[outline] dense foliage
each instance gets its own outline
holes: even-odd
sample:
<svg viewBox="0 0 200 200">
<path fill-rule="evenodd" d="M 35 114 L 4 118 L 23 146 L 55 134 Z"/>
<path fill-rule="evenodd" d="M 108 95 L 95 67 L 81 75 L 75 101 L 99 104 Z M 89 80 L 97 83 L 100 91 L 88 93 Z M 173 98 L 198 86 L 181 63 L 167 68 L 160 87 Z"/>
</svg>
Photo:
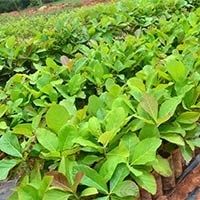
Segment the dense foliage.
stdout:
<svg viewBox="0 0 200 200">
<path fill-rule="evenodd" d="M 171 170 L 168 161 L 162 156 L 171 153 L 175 148 L 180 148 L 186 161 L 189 161 L 195 148 L 200 146 L 200 134 L 198 121 L 200 116 L 200 62 L 199 58 L 200 48 L 199 38 L 200 32 L 200 10 L 193 1 L 189 2 L 183 0 L 157 1 L 144 0 L 140 1 L 125 0 L 117 3 L 97 6 L 93 8 L 85 8 L 69 13 L 64 13 L 48 16 L 37 16 L 30 19 L 24 18 L 17 22 L 13 20 L 10 24 L 5 23 L 2 27 L 0 33 L 0 68 L 1 72 L 0 105 L 0 150 L 5 153 L 5 158 L 0 161 L 0 180 L 15 177 L 24 177 L 11 199 L 29 200 L 31 195 L 32 199 L 71 199 L 125 200 L 138 198 L 140 186 L 154 195 L 156 191 L 156 183 L 152 173 L 153 169 L 163 176 L 170 176 Z M 15 22 L 15 29 L 11 28 Z"/>
</svg>

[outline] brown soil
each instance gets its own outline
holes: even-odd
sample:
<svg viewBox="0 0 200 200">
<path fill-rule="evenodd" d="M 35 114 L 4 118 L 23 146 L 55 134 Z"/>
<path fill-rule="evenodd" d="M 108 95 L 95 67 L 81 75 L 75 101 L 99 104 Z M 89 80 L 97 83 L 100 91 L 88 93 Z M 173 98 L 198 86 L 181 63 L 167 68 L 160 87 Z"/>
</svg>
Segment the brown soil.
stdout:
<svg viewBox="0 0 200 200">
<path fill-rule="evenodd" d="M 168 197 L 169 200 L 182 200 L 186 199 L 189 193 L 193 191 L 193 190 L 199 186 L 200 186 L 200 165 L 199 165 L 184 179 L 181 183 L 177 184 L 174 190 Z M 197 196 L 197 200 L 200 200 L 199 196 L 198 198 Z"/>
</svg>

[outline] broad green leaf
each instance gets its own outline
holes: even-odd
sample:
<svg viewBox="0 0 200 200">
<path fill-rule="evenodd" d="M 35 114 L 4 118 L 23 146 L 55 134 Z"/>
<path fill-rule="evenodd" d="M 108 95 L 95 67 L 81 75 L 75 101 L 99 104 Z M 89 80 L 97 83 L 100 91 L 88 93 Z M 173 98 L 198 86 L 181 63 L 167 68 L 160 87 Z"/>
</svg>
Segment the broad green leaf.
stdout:
<svg viewBox="0 0 200 200">
<path fill-rule="evenodd" d="M 132 181 L 128 180 L 124 181 L 119 184 L 118 185 L 113 192 L 115 194 L 119 197 L 127 197 L 131 196 L 134 197 L 138 197 L 139 195 L 139 189 L 137 185 Z"/>
<path fill-rule="evenodd" d="M 0 161 L 0 168 L 1 172 L 0 177 L 0 181 L 6 179 L 10 170 L 14 167 L 19 163 L 19 160 L 13 160 L 15 159 L 10 160 L 5 159 L 1 160 Z"/>
<path fill-rule="evenodd" d="M 158 103 L 156 99 L 152 96 L 149 94 L 145 93 L 142 98 L 142 101 L 140 103 L 141 107 L 156 121 L 157 120 L 158 110 Z"/>
<path fill-rule="evenodd" d="M 112 95 L 117 97 L 118 96 L 121 94 L 121 90 L 122 90 L 120 86 L 116 84 L 115 83 L 113 79 L 107 79 L 106 83 L 105 84 L 106 88 Z"/>
<path fill-rule="evenodd" d="M 90 188 L 86 188 L 86 189 L 82 191 L 81 196 L 81 197 L 85 197 L 94 195 L 98 194 L 98 190 L 97 189 L 93 187 L 88 187 Z"/>
<path fill-rule="evenodd" d="M 122 144 L 121 144 L 113 150 L 107 154 L 106 160 L 102 165 L 100 169 L 99 174 L 107 181 L 109 181 L 111 178 L 115 170 L 118 165 L 119 164 L 125 162 L 129 155 L 128 149 Z"/>
<path fill-rule="evenodd" d="M 66 192 L 60 191 L 62 190 L 55 189 L 51 189 L 47 191 L 44 195 L 43 200 L 56 200 L 54 199 L 59 200 L 68 200 L 71 195 Z"/>
<path fill-rule="evenodd" d="M 21 147 L 19 143 L 18 138 L 17 139 L 16 135 L 9 133 L 5 133 L 2 137 L 1 135 L 0 142 L 0 150 L 4 152 L 9 155 L 16 157 L 22 158 Z"/>
<path fill-rule="evenodd" d="M 178 105 L 181 103 L 182 97 L 178 96 L 179 97 L 173 97 L 165 101 L 161 106 L 159 112 L 159 116 L 158 123 L 159 125 L 165 122 L 171 118 L 174 114 Z"/>
<path fill-rule="evenodd" d="M 161 138 L 166 140 L 170 142 L 171 143 L 178 144 L 176 145 L 184 146 L 185 144 L 183 139 L 180 135 L 173 133 L 175 134 L 171 133 L 167 133 L 162 135 L 161 134 Z"/>
<path fill-rule="evenodd" d="M 153 195 L 155 195 L 157 188 L 156 182 L 154 176 L 151 174 L 147 172 L 143 172 L 143 174 L 142 175 L 138 177 L 134 177 L 134 178 L 138 185 L 149 192 Z"/>
<path fill-rule="evenodd" d="M 83 165 L 79 165 L 75 168 L 80 172 L 83 172 L 84 174 L 84 176 L 81 182 L 84 185 L 86 185 L 90 187 L 94 187 L 98 190 L 104 192 L 102 193 L 107 193 L 108 189 L 107 188 L 106 182 L 103 177 L 99 174 L 93 169 L 87 166 Z"/>
<path fill-rule="evenodd" d="M 185 79 L 187 75 L 186 68 L 181 61 L 178 61 L 175 57 L 171 57 L 167 59 L 166 66 L 167 70 L 173 79 L 177 82 L 183 82 Z"/>
<path fill-rule="evenodd" d="M 68 158 L 63 156 L 60 162 L 58 169 L 58 171 L 64 174 L 67 178 L 71 185 L 73 184 L 74 180 L 74 178 L 73 169 L 76 164 L 76 162 L 72 160 L 68 159 Z"/>
<path fill-rule="evenodd" d="M 8 128 L 8 127 L 5 121 L 1 121 L 0 124 L 0 129 L 5 130 Z"/>
<path fill-rule="evenodd" d="M 81 85 L 83 84 L 85 80 L 83 76 L 80 74 L 76 74 L 69 80 L 68 84 L 68 88 L 70 95 L 74 95 L 81 89 Z"/>
<path fill-rule="evenodd" d="M 120 108 L 116 108 L 110 111 L 105 118 L 105 126 L 107 131 L 116 130 L 118 130 L 124 123 L 126 121 L 127 115 L 122 107 L 118 107 Z M 116 118 L 116 114 L 117 112 L 117 116 Z"/>
<path fill-rule="evenodd" d="M 49 188 L 52 182 L 53 178 L 54 177 L 48 176 L 44 176 L 44 177 L 41 182 L 38 192 L 40 197 L 43 198 L 44 194 Z"/>
<path fill-rule="evenodd" d="M 64 125 L 60 130 L 58 133 L 59 147 L 60 150 L 62 151 L 67 149 L 71 149 L 74 144 L 75 143 L 77 138 L 79 137 L 79 133 L 77 128 L 75 126 L 69 125 Z"/>
<path fill-rule="evenodd" d="M 181 134 L 184 138 L 186 134 L 186 131 L 177 123 L 171 123 L 167 124 L 164 124 L 159 127 L 161 134 L 170 133 L 174 133 Z"/>
<path fill-rule="evenodd" d="M 135 133 L 129 132 L 129 133 L 123 136 L 120 142 L 120 144 L 123 144 L 127 149 L 129 153 L 130 158 L 131 157 L 134 151 L 135 147 L 139 142 L 140 141 L 138 137 L 137 137 Z"/>
<path fill-rule="evenodd" d="M 116 133 L 116 132 L 112 130 L 113 131 L 107 131 L 101 134 L 98 140 L 98 142 L 99 142 L 105 146 L 107 146 L 110 141 L 115 137 Z"/>
<path fill-rule="evenodd" d="M 181 113 L 176 120 L 180 123 L 189 124 L 191 124 L 195 122 L 199 119 L 200 115 L 200 113 L 198 112 L 183 112 L 185 113 Z"/>
<path fill-rule="evenodd" d="M 124 164 L 119 164 L 115 170 L 113 175 L 110 181 L 110 191 L 112 192 L 129 174 L 129 171 L 126 165 Z"/>
<path fill-rule="evenodd" d="M 142 171 L 133 167 L 128 164 L 127 166 L 129 170 L 133 175 L 137 177 L 142 175 L 144 173 Z"/>
<path fill-rule="evenodd" d="M 58 66 L 52 58 L 47 58 L 46 60 L 46 64 L 49 68 L 56 69 Z"/>
<path fill-rule="evenodd" d="M 0 107 L 0 118 L 3 117 L 3 116 L 6 112 L 8 108 L 7 105 L 3 104 L 1 104 Z"/>
<path fill-rule="evenodd" d="M 67 110 L 66 110 L 64 106 L 58 105 L 52 105 L 49 109 L 46 114 L 46 122 L 48 127 L 57 133 L 67 122 L 69 119 L 69 114 Z"/>
<path fill-rule="evenodd" d="M 97 116 L 97 118 L 98 118 L 97 114 L 101 111 L 104 106 L 103 103 L 100 98 L 94 95 L 92 95 L 89 97 L 88 104 L 88 112 L 92 115 Z"/>
<path fill-rule="evenodd" d="M 101 132 L 101 125 L 99 120 L 95 117 L 91 117 L 88 122 L 88 127 L 90 131 L 91 134 L 97 137 L 100 136 Z"/>
<path fill-rule="evenodd" d="M 17 192 L 18 192 L 18 200 L 37 200 L 35 199 L 39 200 L 40 199 L 39 196 L 37 189 L 30 185 L 26 185 L 24 186 L 19 188 Z"/>
<path fill-rule="evenodd" d="M 38 128 L 36 131 L 36 136 L 38 141 L 43 147 L 51 152 L 51 151 L 53 152 L 57 150 L 58 148 L 58 138 L 55 134 L 48 130 L 43 128 Z"/>
<path fill-rule="evenodd" d="M 13 132 L 16 134 L 18 134 L 22 135 L 27 136 L 27 137 L 32 136 L 32 130 L 33 132 L 32 127 L 32 125 L 28 123 L 23 123 L 25 124 L 19 124 L 13 128 Z"/>
<path fill-rule="evenodd" d="M 141 130 L 139 134 L 139 139 L 142 140 L 146 138 L 156 137 L 159 138 L 160 134 L 158 128 L 157 129 L 156 125 L 150 124 L 145 124 Z"/>
<path fill-rule="evenodd" d="M 154 165 L 152 165 L 155 171 L 159 174 L 165 177 L 168 177 L 172 175 L 172 171 L 169 164 L 168 160 L 163 158 L 162 157 L 158 155 L 156 160 L 152 163 Z"/>
<path fill-rule="evenodd" d="M 142 165 L 147 163 L 150 162 L 154 161 L 155 159 L 156 152 L 159 147 L 161 144 L 161 140 L 157 138 L 146 138 L 138 143 L 135 147 L 133 154 L 131 158 L 131 164 L 134 165 Z"/>
</svg>

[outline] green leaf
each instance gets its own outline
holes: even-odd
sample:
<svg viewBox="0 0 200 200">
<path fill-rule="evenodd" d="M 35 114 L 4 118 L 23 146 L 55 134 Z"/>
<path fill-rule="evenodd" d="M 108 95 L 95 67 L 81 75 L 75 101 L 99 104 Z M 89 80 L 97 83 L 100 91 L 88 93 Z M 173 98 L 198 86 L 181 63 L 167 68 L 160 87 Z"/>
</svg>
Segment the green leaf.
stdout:
<svg viewBox="0 0 200 200">
<path fill-rule="evenodd" d="M 5 130 L 8 128 L 8 127 L 5 121 L 1 121 L 0 124 L 0 129 Z"/>
<path fill-rule="evenodd" d="M 84 185 L 86 185 L 90 187 L 94 187 L 98 190 L 102 191 L 103 193 L 107 193 L 108 189 L 107 188 L 106 182 L 102 176 L 98 174 L 95 170 L 87 166 L 83 165 L 79 165 L 75 168 L 80 172 L 83 172 L 85 175 L 82 180 L 81 183 Z"/>
<path fill-rule="evenodd" d="M 187 124 L 191 124 L 195 122 L 199 119 L 200 115 L 200 113 L 198 112 L 183 112 L 185 113 L 181 113 L 176 120 L 180 123 Z"/>
<path fill-rule="evenodd" d="M 138 177 L 134 177 L 134 178 L 138 185 L 149 192 L 153 195 L 157 194 L 156 193 L 157 187 L 155 179 L 153 175 L 147 172 L 143 172 L 143 174 L 142 175 Z"/>
<path fill-rule="evenodd" d="M 113 150 L 107 154 L 107 158 L 106 160 L 101 167 L 99 173 L 103 178 L 104 176 L 104 180 L 106 180 L 106 182 L 110 180 L 115 170 L 119 163 L 126 162 L 126 159 L 129 155 L 128 149 L 122 144 L 121 144 Z"/>
<path fill-rule="evenodd" d="M 56 69 L 58 66 L 54 61 L 52 58 L 47 58 L 46 60 L 46 64 L 49 68 Z"/>
<path fill-rule="evenodd" d="M 101 125 L 99 121 L 96 117 L 91 117 L 88 122 L 88 127 L 90 131 L 91 134 L 97 137 L 100 136 L 101 132 Z"/>
<path fill-rule="evenodd" d="M 47 191 L 44 195 L 43 200 L 56 200 L 54 199 L 59 200 L 68 200 L 71 195 L 65 192 L 61 191 L 57 189 L 51 189 Z"/>
<path fill-rule="evenodd" d="M 51 152 L 51 151 L 53 152 L 57 150 L 58 148 L 58 138 L 55 134 L 48 130 L 43 128 L 38 128 L 36 131 L 36 136 L 39 143 L 45 148 Z"/>
<path fill-rule="evenodd" d="M 127 196 L 138 197 L 139 195 L 139 189 L 137 185 L 132 181 L 128 180 L 127 180 L 125 181 L 124 181 L 119 184 L 118 185 L 113 192 L 115 194 L 119 197 L 129 197 Z"/>
<path fill-rule="evenodd" d="M 0 118 L 3 117 L 3 116 L 6 112 L 8 108 L 7 105 L 3 104 L 1 104 L 0 107 Z"/>
<path fill-rule="evenodd" d="M 18 200 L 37 200 L 35 199 L 39 200 L 40 199 L 39 196 L 37 189 L 30 185 L 26 185 L 24 186 L 19 188 L 17 192 L 18 192 Z"/>
<path fill-rule="evenodd" d="M 28 123 L 23 123 L 25 124 L 19 124 L 14 127 L 13 130 L 14 133 L 17 134 L 23 135 L 28 137 L 31 136 L 32 136 L 32 130 L 33 132 L 32 127 L 32 125 Z"/>
<path fill-rule="evenodd" d="M 118 107 L 120 108 L 115 108 L 110 111 L 105 118 L 105 126 L 107 131 L 116 130 L 118 130 L 124 123 L 126 121 L 127 115 L 122 107 Z M 116 114 L 117 112 L 118 116 L 116 118 Z"/>
<path fill-rule="evenodd" d="M 161 106 L 159 111 L 159 115 L 158 124 L 161 124 L 165 122 L 171 118 L 174 114 L 178 105 L 181 103 L 182 97 L 178 96 L 177 97 L 173 97 L 165 101 Z"/>
<path fill-rule="evenodd" d="M 5 159 L 1 160 L 0 161 L 0 166 L 1 172 L 0 177 L 0 181 L 6 179 L 10 170 L 14 167 L 19 163 L 19 160 L 13 160 L 15 159 L 10 160 Z"/>
<path fill-rule="evenodd" d="M 82 191 L 81 196 L 81 197 L 85 197 L 94 195 L 98 194 L 98 190 L 96 188 L 92 187 L 88 188 L 86 188 L 86 189 Z"/>
<path fill-rule="evenodd" d="M 19 143 L 18 138 L 14 135 L 10 133 L 5 133 L 0 139 L 0 150 L 4 152 L 9 155 L 16 157 L 22 158 L 21 149 L 21 147 Z"/>
<path fill-rule="evenodd" d="M 128 151 L 130 156 L 132 156 L 133 153 L 136 145 L 138 144 L 140 140 L 139 139 L 135 133 L 133 133 L 131 132 L 123 136 L 120 142 L 120 144 L 122 144 L 126 147 Z"/>
<path fill-rule="evenodd" d="M 47 110 L 46 117 L 46 122 L 48 127 L 57 133 L 60 129 L 61 128 L 66 124 L 69 119 L 69 114 L 67 110 L 66 110 L 64 106 L 58 105 L 52 105 L 48 111 Z"/>
<path fill-rule="evenodd" d="M 173 79 L 177 82 L 183 82 L 185 79 L 187 75 L 186 70 L 186 68 L 181 61 L 179 61 L 174 57 L 172 56 L 167 59 L 166 66 L 167 70 Z"/>
<path fill-rule="evenodd" d="M 60 162 L 59 166 L 58 171 L 64 174 L 67 178 L 70 184 L 72 185 L 74 181 L 74 178 L 73 169 L 76 164 L 76 162 L 72 160 L 71 160 L 68 158 L 63 156 Z"/>
<path fill-rule="evenodd" d="M 156 99 L 152 96 L 149 94 L 145 93 L 142 98 L 142 102 L 141 100 L 140 105 L 154 120 L 155 121 L 157 120 L 158 110 L 158 103 Z"/>
<path fill-rule="evenodd" d="M 172 171 L 169 164 L 168 160 L 163 158 L 162 157 L 158 155 L 156 160 L 154 161 L 152 167 L 153 165 L 154 170 L 159 174 L 165 177 L 168 177 L 172 175 Z"/>
<path fill-rule="evenodd" d="M 73 145 L 76 141 L 76 140 L 79 136 L 79 134 L 78 130 L 75 126 L 69 125 L 64 125 L 60 130 L 58 133 L 59 147 L 60 151 L 63 151 L 67 149 L 71 149 Z"/>
<path fill-rule="evenodd" d="M 129 174 L 129 171 L 126 165 L 124 164 L 119 164 L 115 170 L 113 175 L 110 181 L 110 191 L 112 192 Z"/>
<path fill-rule="evenodd" d="M 70 95 L 74 95 L 81 89 L 81 85 L 83 84 L 85 80 L 83 76 L 80 74 L 76 74 L 69 80 L 68 84 L 68 88 Z"/>
<path fill-rule="evenodd" d="M 159 147 L 161 144 L 161 140 L 157 138 L 147 138 L 143 140 L 136 145 L 132 156 L 131 159 L 131 164 L 134 165 L 142 165 L 155 160 L 156 151 Z"/>
<path fill-rule="evenodd" d="M 183 139 L 180 135 L 171 133 L 166 133 L 162 135 L 161 134 L 161 138 L 166 140 L 170 142 L 171 143 L 178 144 L 176 145 L 184 146 L 185 144 Z"/>
<path fill-rule="evenodd" d="M 156 137 L 159 138 L 160 134 L 158 129 L 156 125 L 150 124 L 145 124 L 141 130 L 139 134 L 139 139 L 142 140 L 146 138 Z"/>
</svg>

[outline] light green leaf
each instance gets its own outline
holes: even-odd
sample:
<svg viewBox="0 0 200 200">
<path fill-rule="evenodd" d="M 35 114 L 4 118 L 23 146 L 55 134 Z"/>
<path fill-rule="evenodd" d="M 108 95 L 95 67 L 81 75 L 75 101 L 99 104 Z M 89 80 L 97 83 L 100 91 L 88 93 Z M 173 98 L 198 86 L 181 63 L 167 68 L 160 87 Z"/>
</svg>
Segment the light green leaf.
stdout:
<svg viewBox="0 0 200 200">
<path fill-rule="evenodd" d="M 0 139 L 0 150 L 4 152 L 9 155 L 16 157 L 22 158 L 21 149 L 21 147 L 19 143 L 18 138 L 14 135 L 10 133 L 5 133 Z"/>
<path fill-rule="evenodd" d="M 61 128 L 66 124 L 69 119 L 69 114 L 67 110 L 66 110 L 64 106 L 58 105 L 52 105 L 48 111 L 47 110 L 46 117 L 46 122 L 48 127 L 57 133 L 60 129 Z"/>
<path fill-rule="evenodd" d="M 157 188 L 156 182 L 154 176 L 151 174 L 147 172 L 143 172 L 143 174 L 142 175 L 138 177 L 134 177 L 134 178 L 138 185 L 149 192 L 153 195 L 155 195 Z"/>
<path fill-rule="evenodd" d="M 161 106 L 159 112 L 159 116 L 158 123 L 159 125 L 165 122 L 171 118 L 174 114 L 178 105 L 181 103 L 182 97 L 178 96 L 177 97 L 173 97 L 165 101 Z"/>
<path fill-rule="evenodd" d="M 129 174 L 129 171 L 126 165 L 127 164 L 119 164 L 115 170 L 113 175 L 110 181 L 110 191 L 112 192 Z"/>
<path fill-rule="evenodd" d="M 171 133 L 166 133 L 162 135 L 161 134 L 161 138 L 166 140 L 170 142 L 171 143 L 178 144 L 176 145 L 184 146 L 185 144 L 183 139 L 180 135 L 173 133 L 175 134 Z"/>
<path fill-rule="evenodd" d="M 167 59 L 166 66 L 167 70 L 173 79 L 177 82 L 183 82 L 185 79 L 187 75 L 186 70 L 186 68 L 181 61 L 179 61 L 174 57 L 172 56 Z"/>
<path fill-rule="evenodd" d="M 124 181 L 119 184 L 118 185 L 113 192 L 115 194 L 119 197 L 129 197 L 127 196 L 138 197 L 139 195 L 139 189 L 137 185 L 132 181 L 128 180 L 127 180 L 125 181 Z"/>
<path fill-rule="evenodd" d="M 78 137 L 79 137 L 79 133 L 77 128 L 75 126 L 69 125 L 64 125 L 60 130 L 58 133 L 59 147 L 60 150 L 62 151 L 68 149 L 70 149 L 73 145 Z"/>
<path fill-rule="evenodd" d="M 150 162 L 154 161 L 155 159 L 156 152 L 159 147 L 161 144 L 161 140 L 157 138 L 146 138 L 138 143 L 135 147 L 133 154 L 131 158 L 131 164 L 134 165 L 142 165 L 147 163 Z"/>
<path fill-rule="evenodd" d="M 99 173 L 106 181 L 106 182 L 110 180 L 117 166 L 121 163 L 126 162 L 126 160 L 129 155 L 128 149 L 122 144 L 121 144 L 113 150 L 107 154 L 107 158 L 106 160 L 101 167 Z"/>
<path fill-rule="evenodd" d="M 158 110 L 158 103 L 156 99 L 152 96 L 149 94 L 145 93 L 142 98 L 142 102 L 141 100 L 140 105 L 155 121 L 157 120 Z"/>
<path fill-rule="evenodd" d="M 51 152 L 51 151 L 53 152 L 57 150 L 58 148 L 58 138 L 55 134 L 48 130 L 43 128 L 38 128 L 36 131 L 36 135 L 37 139 L 42 146 Z"/>
<path fill-rule="evenodd" d="M 187 124 L 191 124 L 195 122 L 199 119 L 200 115 L 200 113 L 198 112 L 183 112 L 185 113 L 181 113 L 176 120 L 180 123 Z"/>
<path fill-rule="evenodd" d="M 1 160 L 0 161 L 0 171 L 1 169 L 0 177 L 0 181 L 6 179 L 10 170 L 14 167 L 19 163 L 19 160 L 13 160 L 15 159 L 10 160 L 5 159 Z"/>
<path fill-rule="evenodd" d="M 94 195 L 98 194 L 98 190 L 96 188 L 92 187 L 88 188 L 86 188 L 86 189 L 82 191 L 81 196 L 81 197 L 85 197 Z"/>
<path fill-rule="evenodd" d="M 32 136 L 32 130 L 33 132 L 32 127 L 32 125 L 28 123 L 23 123 L 25 124 L 19 124 L 14 127 L 13 130 L 14 133 L 17 134 L 23 135 L 28 137 L 31 136 Z"/>
<path fill-rule="evenodd" d="M 84 176 L 81 182 L 84 185 L 86 185 L 90 187 L 94 187 L 98 190 L 102 191 L 103 193 L 107 193 L 108 189 L 107 188 L 106 182 L 102 176 L 98 174 L 95 170 L 87 166 L 83 165 L 79 165 L 75 168 L 80 172 L 83 172 L 84 174 Z"/>
<path fill-rule="evenodd" d="M 8 108 L 7 105 L 3 104 L 1 104 L 0 107 L 0 118 L 3 117 L 3 116 L 6 112 Z"/>
<path fill-rule="evenodd" d="M 168 177 L 172 175 L 172 171 L 169 164 L 168 160 L 163 158 L 162 157 L 158 155 L 156 160 L 152 163 L 154 165 L 152 165 L 155 171 L 159 174 L 165 177 Z"/>
<path fill-rule="evenodd" d="M 124 123 L 125 122 L 126 122 L 127 115 L 122 107 L 118 107 L 120 108 L 115 108 L 110 111 L 105 118 L 105 126 L 107 131 L 116 130 L 118 130 Z M 116 118 L 116 114 L 117 112 L 117 116 Z"/>
<path fill-rule="evenodd" d="M 18 200 L 34 200 L 38 199 L 36 200 L 40 199 L 39 196 L 37 189 L 30 185 L 26 185 L 24 186 L 19 188 L 17 192 L 18 192 Z"/>
<path fill-rule="evenodd" d="M 140 140 L 139 139 L 135 133 L 129 132 L 129 133 L 123 136 L 120 142 L 120 144 L 124 145 L 127 149 L 129 153 L 129 154 L 131 157 L 133 153 L 136 145 L 138 144 Z"/>
<path fill-rule="evenodd" d="M 51 189 L 47 191 L 44 195 L 43 200 L 56 200 L 54 199 L 59 200 L 68 200 L 70 196 L 71 195 L 67 193 L 59 190 L 57 189 Z"/>
<path fill-rule="evenodd" d="M 5 130 L 8 128 L 8 127 L 5 121 L 1 121 L 0 124 L 0 129 Z"/>
<path fill-rule="evenodd" d="M 156 137 L 159 138 L 160 134 L 158 129 L 156 125 L 152 124 L 145 124 L 139 133 L 139 139 L 142 140 L 146 138 Z"/>
</svg>

